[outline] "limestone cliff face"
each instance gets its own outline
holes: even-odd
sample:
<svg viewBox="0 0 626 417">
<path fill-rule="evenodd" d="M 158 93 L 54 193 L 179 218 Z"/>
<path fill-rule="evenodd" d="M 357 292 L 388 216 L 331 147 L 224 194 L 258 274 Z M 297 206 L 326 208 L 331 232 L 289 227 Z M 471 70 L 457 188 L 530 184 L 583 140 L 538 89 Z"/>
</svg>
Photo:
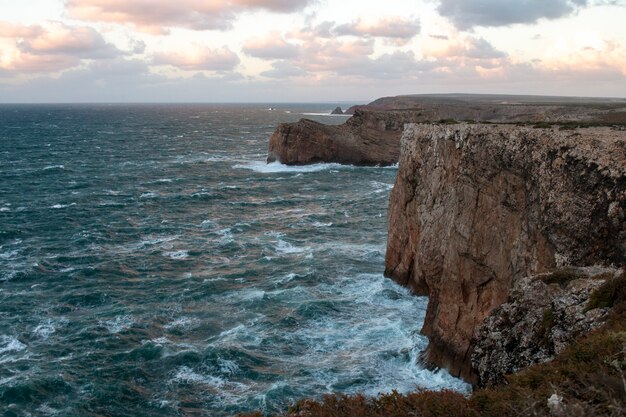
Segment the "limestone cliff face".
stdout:
<svg viewBox="0 0 626 417">
<path fill-rule="evenodd" d="M 301 165 L 319 162 L 332 162 L 344 164 L 365 165 L 389 165 L 397 163 L 400 150 L 400 139 L 404 123 L 419 121 L 420 114 L 416 112 L 385 112 L 357 111 L 352 118 L 342 125 L 336 126 L 325 125 L 311 120 L 303 119 L 295 123 L 287 123 L 279 125 L 270 139 L 267 162 L 277 161 L 289 165 Z"/>
<path fill-rule="evenodd" d="M 587 268 L 570 268 L 553 273 L 521 278 L 514 285 L 506 302 L 495 309 L 476 330 L 472 343 L 472 365 L 478 376 L 478 383 L 481 387 L 503 383 L 506 375 L 512 374 L 526 367 L 551 360 L 579 337 L 603 325 L 609 308 L 590 308 L 589 304 L 590 294 L 597 289 L 608 279 L 613 279 L 624 271 L 588 266 Z"/>
<path fill-rule="evenodd" d="M 626 132 L 602 128 L 594 128 L 563 131 L 506 125 L 461 124 L 449 125 L 410 124 L 406 126 L 402 139 L 399 172 L 390 199 L 388 218 L 389 234 L 384 273 L 418 293 L 430 296 L 423 332 L 431 341 L 425 359 L 475 383 L 476 375 L 471 365 L 471 341 L 476 329 L 494 308 L 506 301 L 513 283 L 523 277 L 553 270 L 559 265 L 591 265 L 599 262 L 623 264 L 626 252 Z"/>
</svg>

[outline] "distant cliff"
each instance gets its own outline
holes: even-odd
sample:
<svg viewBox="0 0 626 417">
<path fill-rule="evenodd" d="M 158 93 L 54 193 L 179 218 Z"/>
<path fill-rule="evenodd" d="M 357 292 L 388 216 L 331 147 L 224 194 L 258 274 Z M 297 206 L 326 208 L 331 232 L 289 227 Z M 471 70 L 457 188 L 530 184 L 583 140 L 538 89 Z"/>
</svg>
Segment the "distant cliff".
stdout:
<svg viewBox="0 0 626 417">
<path fill-rule="evenodd" d="M 531 102 L 529 97 L 455 95 L 429 96 L 402 96 L 381 98 L 367 105 L 353 107 L 346 112 L 353 113 L 353 117 L 340 126 L 331 126 L 305 119 L 292 123 L 279 124 L 269 142 L 267 162 L 279 161 L 285 164 L 298 165 L 322 162 L 333 162 L 358 165 L 389 165 L 398 162 L 401 132 L 405 123 L 449 123 L 457 121 L 534 124 L 539 123 L 556 123 L 574 125 L 604 125 L 611 124 L 626 125 L 626 102 L 622 101 L 596 103 L 592 101 L 581 103 L 574 100 L 570 102 L 551 102 L 549 98 L 531 98 L 538 102 Z M 515 100 L 520 102 L 509 102 L 504 99 Z"/>
<path fill-rule="evenodd" d="M 337 126 L 325 125 L 311 120 L 303 119 L 295 123 L 288 123 L 280 124 L 270 139 L 267 162 L 277 161 L 289 165 L 301 165 L 320 162 L 332 162 L 344 164 L 365 165 L 389 165 L 397 163 L 400 150 L 400 139 L 403 127 L 405 123 L 419 120 L 419 114 L 415 112 L 376 112 L 359 110 L 344 124 Z"/>
<path fill-rule="evenodd" d="M 389 233 L 384 273 L 417 293 L 430 296 L 423 332 L 431 340 L 425 359 L 475 383 L 478 376 L 471 363 L 472 339 L 477 328 L 494 309 L 506 301 L 514 284 L 524 277 L 551 271 L 563 265 L 624 264 L 626 251 L 626 132 L 599 127 L 573 130 L 546 129 L 505 125 L 462 124 L 441 125 L 411 124 L 406 127 L 402 138 L 399 171 L 391 196 L 388 217 Z"/>
</svg>

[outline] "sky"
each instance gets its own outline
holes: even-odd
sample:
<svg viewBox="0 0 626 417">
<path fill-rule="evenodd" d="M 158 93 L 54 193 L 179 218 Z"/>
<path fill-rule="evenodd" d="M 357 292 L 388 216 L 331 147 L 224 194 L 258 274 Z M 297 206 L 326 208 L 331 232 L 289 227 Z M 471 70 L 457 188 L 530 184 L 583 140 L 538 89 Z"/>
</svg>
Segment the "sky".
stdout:
<svg viewBox="0 0 626 417">
<path fill-rule="evenodd" d="M 475 93 L 615 97 L 626 97 L 626 0 L 225 0 L 0 0 L 0 102 L 366 102 L 382 96 L 428 93 Z"/>
</svg>

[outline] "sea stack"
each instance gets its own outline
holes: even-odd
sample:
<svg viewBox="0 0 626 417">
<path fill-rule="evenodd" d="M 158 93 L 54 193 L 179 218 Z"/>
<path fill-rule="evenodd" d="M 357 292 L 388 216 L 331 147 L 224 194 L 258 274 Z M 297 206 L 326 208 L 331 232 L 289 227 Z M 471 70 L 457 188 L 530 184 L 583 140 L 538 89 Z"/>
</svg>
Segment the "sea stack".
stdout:
<svg viewBox="0 0 626 417">
<path fill-rule="evenodd" d="M 506 301 L 514 284 L 524 277 L 552 271 L 561 266 L 583 266 L 601 264 L 624 265 L 626 249 L 626 131 L 604 127 L 564 130 L 556 128 L 537 128 L 508 125 L 460 124 L 443 125 L 411 124 L 406 126 L 402 139 L 399 171 L 390 199 L 385 274 L 419 294 L 430 296 L 423 332 L 431 341 L 424 358 L 431 364 L 443 367 L 471 382 L 476 382 L 477 376 L 471 364 L 472 339 L 477 328 L 492 311 Z"/>
<path fill-rule="evenodd" d="M 334 115 L 343 115 L 344 113 L 341 107 L 338 106 L 329 114 Z"/>
</svg>

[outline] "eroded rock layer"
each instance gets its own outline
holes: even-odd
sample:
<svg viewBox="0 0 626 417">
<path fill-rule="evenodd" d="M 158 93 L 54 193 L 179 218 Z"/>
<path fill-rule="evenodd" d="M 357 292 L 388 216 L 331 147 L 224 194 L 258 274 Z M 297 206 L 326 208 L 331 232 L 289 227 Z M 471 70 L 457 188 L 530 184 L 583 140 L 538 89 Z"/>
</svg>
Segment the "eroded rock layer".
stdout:
<svg viewBox="0 0 626 417">
<path fill-rule="evenodd" d="M 626 249 L 626 132 L 604 128 L 561 130 L 557 128 L 540 129 L 507 125 L 462 124 L 444 125 L 411 124 L 406 126 L 402 139 L 399 172 L 390 200 L 385 274 L 418 293 L 430 296 L 423 332 L 430 340 L 425 360 L 475 383 L 476 374 L 471 365 L 471 341 L 476 329 L 494 308 L 506 301 L 513 283 L 524 277 L 553 270 L 560 265 L 624 264 Z"/>
</svg>

